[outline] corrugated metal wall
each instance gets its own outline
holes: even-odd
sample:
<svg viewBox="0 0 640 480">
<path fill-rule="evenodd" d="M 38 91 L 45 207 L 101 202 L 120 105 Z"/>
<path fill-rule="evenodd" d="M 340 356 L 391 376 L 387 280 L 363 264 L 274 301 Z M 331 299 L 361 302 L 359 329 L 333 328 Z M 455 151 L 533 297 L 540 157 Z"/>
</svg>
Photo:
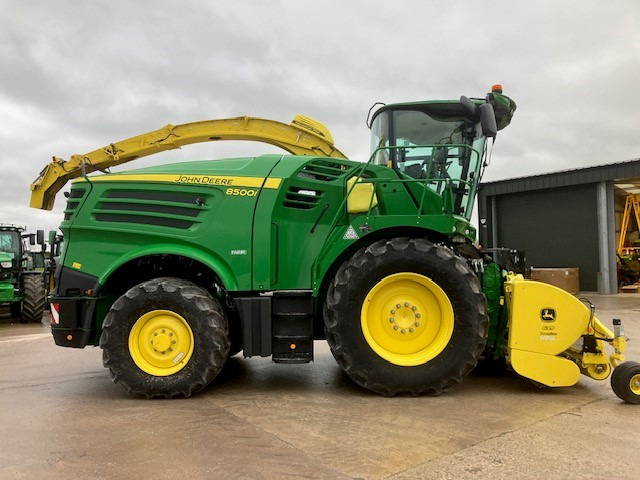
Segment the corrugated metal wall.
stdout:
<svg viewBox="0 0 640 480">
<path fill-rule="evenodd" d="M 489 221 L 485 223 L 486 227 L 480 226 L 481 245 L 515 248 L 526 251 L 527 265 L 537 267 L 580 267 L 580 289 L 590 291 L 597 291 L 597 276 L 599 267 L 597 219 L 596 183 L 508 194 L 488 198 L 489 208 Z M 494 244 L 491 233 L 493 226 L 491 216 L 491 210 L 497 214 L 497 232 L 498 245 Z M 480 219 L 485 218 L 481 207 Z M 490 206 L 495 200 L 494 209 Z"/>
</svg>

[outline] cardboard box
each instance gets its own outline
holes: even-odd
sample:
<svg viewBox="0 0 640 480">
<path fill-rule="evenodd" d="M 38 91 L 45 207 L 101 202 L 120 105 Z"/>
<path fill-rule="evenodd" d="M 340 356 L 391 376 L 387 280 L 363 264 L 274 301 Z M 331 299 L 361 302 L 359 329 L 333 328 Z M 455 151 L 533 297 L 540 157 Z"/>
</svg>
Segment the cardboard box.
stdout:
<svg viewBox="0 0 640 480">
<path fill-rule="evenodd" d="M 579 268 L 531 268 L 531 280 L 537 281 L 550 284 L 560 288 L 574 295 L 578 295 L 580 291 L 579 280 Z"/>
</svg>

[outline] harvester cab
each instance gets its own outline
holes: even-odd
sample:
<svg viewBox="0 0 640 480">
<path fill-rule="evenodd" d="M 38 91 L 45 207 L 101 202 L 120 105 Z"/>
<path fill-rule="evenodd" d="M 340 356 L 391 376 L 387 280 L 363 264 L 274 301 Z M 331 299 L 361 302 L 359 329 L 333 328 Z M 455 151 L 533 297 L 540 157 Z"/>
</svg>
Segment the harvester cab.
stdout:
<svg viewBox="0 0 640 480">
<path fill-rule="evenodd" d="M 383 106 L 374 113 L 370 123 L 372 156 L 373 164 L 389 166 L 398 171 L 400 178 L 409 178 L 421 181 L 407 183 L 410 194 L 414 195 L 423 185 L 443 197 L 444 213 L 460 215 L 470 220 L 477 187 L 485 167 L 489 164 L 487 140 L 495 138 L 499 129 L 505 128 L 510 122 L 516 108 L 515 102 L 502 93 L 502 86 L 494 85 L 491 92 L 483 99 L 470 99 L 464 96 L 458 101 L 433 101 L 396 104 Z"/>
<path fill-rule="evenodd" d="M 131 392 L 152 397 L 188 396 L 212 382 L 230 355 L 271 357 L 275 363 L 305 363 L 314 360 L 314 340 L 326 339 L 338 364 L 355 383 L 380 394 L 439 394 L 460 382 L 483 358 L 507 363 L 522 376 L 551 387 L 574 385 L 583 374 L 601 381 L 611 375 L 613 389 L 625 402 L 640 403 L 640 363 L 623 362 L 626 341 L 620 321 L 610 330 L 595 316 L 593 308 L 554 286 L 530 281 L 502 269 L 475 248 L 476 230 L 470 220 L 478 184 L 490 159 L 490 143 L 510 122 L 517 105 L 496 85 L 486 97 L 383 105 L 371 118 L 372 152 L 367 162 L 350 161 L 336 148 L 328 128 L 307 116 L 296 116 L 290 124 L 247 117 L 169 126 L 63 160 L 55 157 L 32 184 L 31 206 L 51 210 L 57 190 L 74 178 L 60 229 L 64 235 L 52 295 L 52 332 L 57 345 L 80 348 L 99 344 L 113 379 Z M 280 146 L 291 154 L 161 165 L 127 172 L 87 175 L 157 152 L 199 142 L 227 140 L 256 140 Z"/>
</svg>

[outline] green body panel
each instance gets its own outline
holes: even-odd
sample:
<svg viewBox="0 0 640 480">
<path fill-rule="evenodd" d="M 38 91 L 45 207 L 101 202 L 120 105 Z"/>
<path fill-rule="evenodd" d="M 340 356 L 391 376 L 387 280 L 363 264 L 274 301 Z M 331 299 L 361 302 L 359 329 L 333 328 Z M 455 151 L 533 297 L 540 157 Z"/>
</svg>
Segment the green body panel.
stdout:
<svg viewBox="0 0 640 480">
<path fill-rule="evenodd" d="M 118 267 L 135 258 L 156 254 L 170 254 L 183 255 L 204 263 L 215 271 L 229 290 L 251 290 L 251 262 L 253 218 L 259 188 L 243 188 L 254 192 L 255 196 L 226 195 L 227 185 L 205 186 L 197 184 L 182 184 L 153 181 L 109 181 L 108 179 L 132 174 L 143 175 L 163 174 L 244 176 L 258 178 L 266 178 L 274 164 L 280 159 L 281 155 L 268 155 L 256 158 L 219 161 L 191 162 L 143 169 L 105 177 L 88 185 L 86 181 L 76 182 L 73 189 L 90 187 L 90 192 L 83 200 L 83 205 L 74 210 L 70 219 L 60 226 L 66 238 L 63 265 L 96 277 L 103 283 Z M 135 222 L 136 218 L 145 221 L 152 219 L 173 220 L 193 224 L 188 228 L 178 228 Z M 185 208 L 186 204 L 171 196 L 186 194 L 203 200 L 203 205 L 189 204 L 189 215 L 170 213 Z M 125 201 L 118 206 L 121 210 L 113 210 L 111 205 L 114 195 L 124 196 Z M 99 220 L 105 213 L 117 218 L 128 215 L 127 222 Z M 147 212 L 150 203 L 164 208 L 164 212 Z M 137 196 L 152 195 L 132 202 L 131 191 Z M 158 195 L 165 196 L 166 200 L 158 200 Z"/>
<path fill-rule="evenodd" d="M 390 228 L 411 226 L 451 237 L 460 234 L 470 239 L 475 238 L 475 231 L 464 218 L 444 213 L 442 198 L 419 182 L 401 183 L 408 178 L 386 167 L 368 164 L 362 172 L 363 163 L 344 160 L 298 156 L 265 155 L 255 158 L 192 162 L 148 168 L 103 176 L 97 181 L 80 180 L 74 183 L 67 210 L 67 219 L 60 225 L 66 240 L 62 260 L 64 266 L 98 278 L 102 285 L 120 267 L 133 259 L 156 254 L 182 255 L 199 261 L 216 272 L 228 291 L 257 291 L 299 289 L 317 289 L 325 273 L 344 250 L 352 246 L 356 239 L 342 239 L 350 225 L 363 237 Z M 182 183 L 156 180 L 157 174 L 234 176 L 243 179 L 273 180 L 269 188 L 246 188 L 255 191 L 251 196 L 228 195 L 228 185 Z M 346 209 L 347 179 L 359 174 L 374 182 L 378 204 L 368 212 L 350 215 Z M 181 212 L 185 201 L 176 201 L 175 195 L 191 195 L 203 200 L 203 205 L 188 204 L 189 216 Z M 187 228 L 139 222 L 174 221 L 192 223 Z M 422 212 L 418 212 L 418 204 L 422 198 Z"/>
</svg>

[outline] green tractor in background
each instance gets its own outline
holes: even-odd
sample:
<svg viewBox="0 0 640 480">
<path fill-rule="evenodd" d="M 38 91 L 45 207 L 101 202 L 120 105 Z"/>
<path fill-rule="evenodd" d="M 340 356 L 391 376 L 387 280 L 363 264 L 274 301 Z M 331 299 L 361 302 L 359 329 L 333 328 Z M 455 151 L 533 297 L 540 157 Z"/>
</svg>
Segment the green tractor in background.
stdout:
<svg viewBox="0 0 640 480">
<path fill-rule="evenodd" d="M 37 234 L 24 234 L 23 228 L 11 225 L 0 225 L 0 306 L 9 306 L 11 317 L 19 318 L 22 323 L 41 322 L 46 303 L 46 280 L 49 274 L 48 264 L 44 253 L 45 243 L 43 230 L 38 230 Z M 41 251 L 32 251 L 31 247 L 37 243 L 41 246 Z"/>
</svg>

